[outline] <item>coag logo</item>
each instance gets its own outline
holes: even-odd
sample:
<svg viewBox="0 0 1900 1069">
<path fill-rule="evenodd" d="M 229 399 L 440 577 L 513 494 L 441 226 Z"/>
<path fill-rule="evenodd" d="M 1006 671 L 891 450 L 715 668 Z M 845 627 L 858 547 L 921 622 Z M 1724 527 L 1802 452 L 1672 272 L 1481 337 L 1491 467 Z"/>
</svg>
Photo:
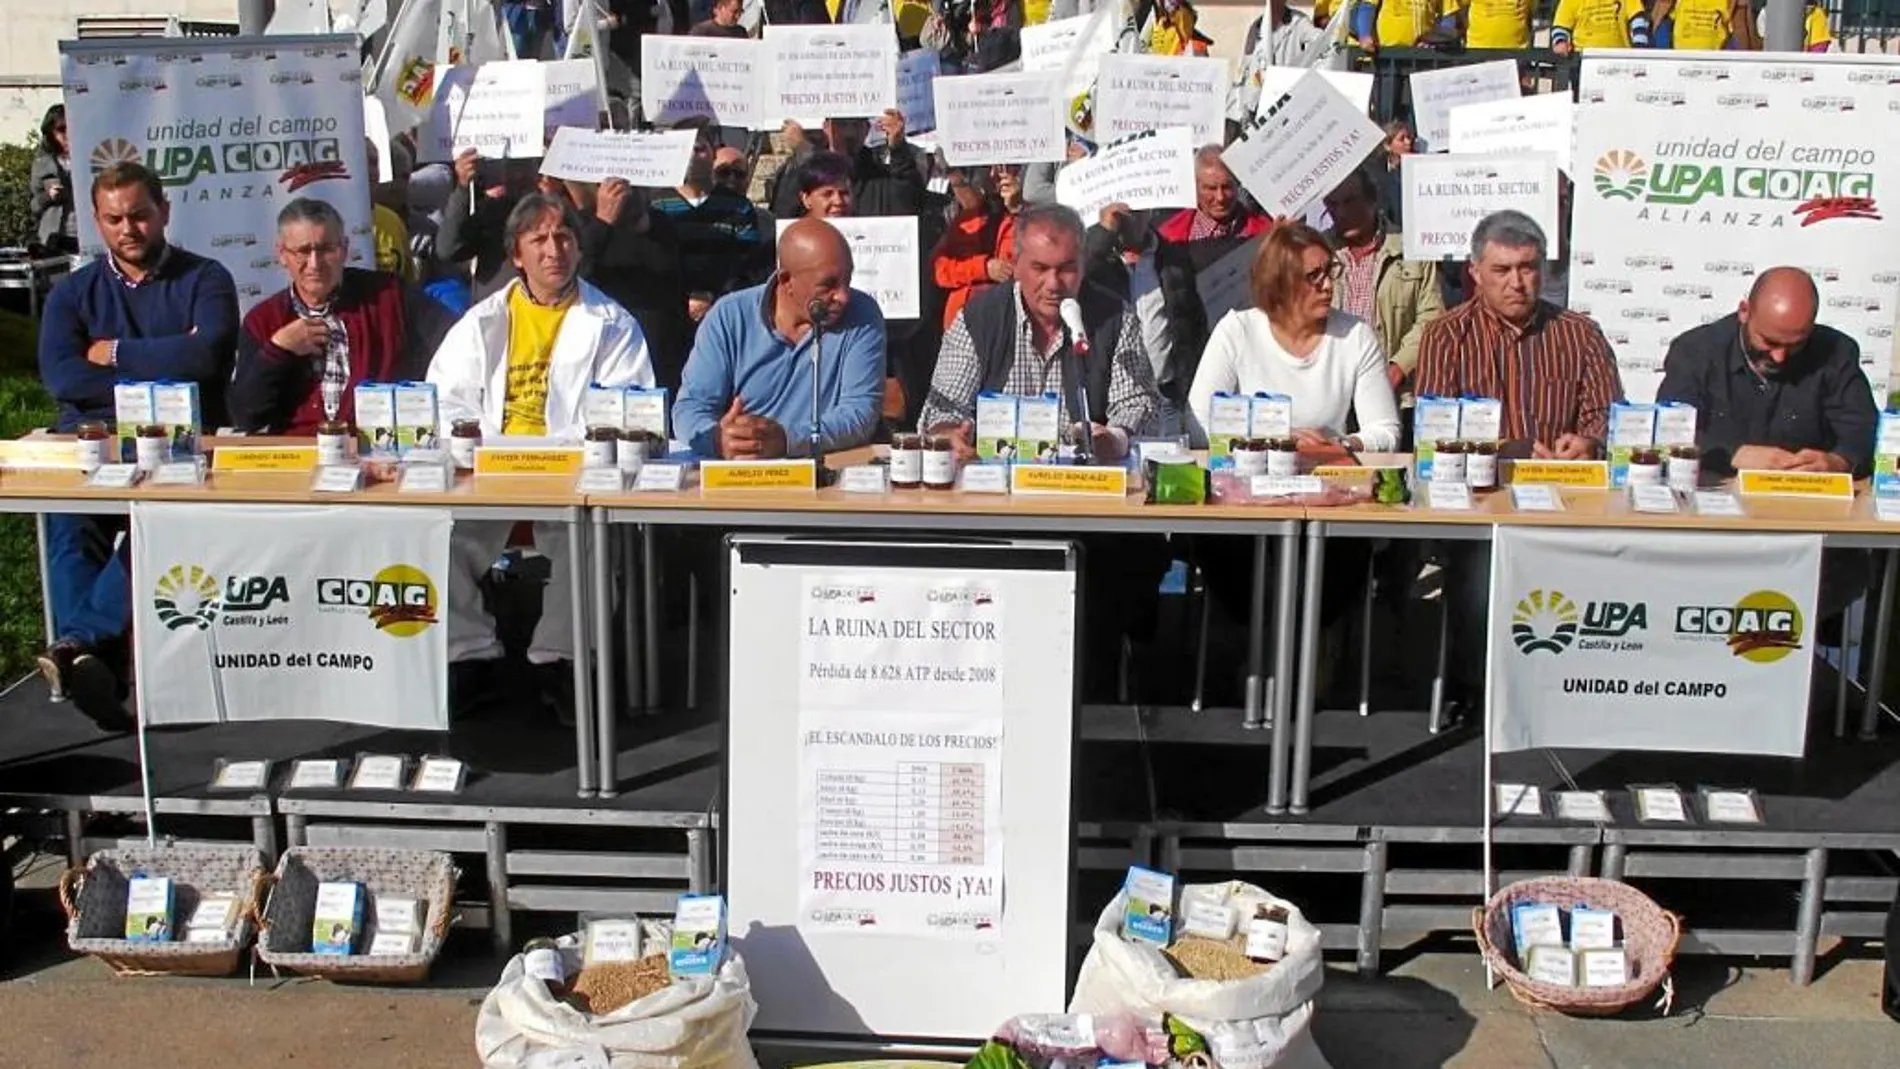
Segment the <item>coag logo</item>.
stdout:
<svg viewBox="0 0 1900 1069">
<path fill-rule="evenodd" d="M 426 573 L 412 566 L 399 564 L 384 568 L 370 578 L 321 578 L 317 580 L 317 607 L 322 612 L 360 612 L 367 616 L 377 630 L 401 638 L 414 637 L 438 622 L 439 593 Z"/>
<path fill-rule="evenodd" d="M 992 604 L 995 600 L 993 592 L 986 588 L 948 588 L 946 589 L 933 589 L 927 592 L 927 602 L 935 604 L 966 604 L 981 606 Z"/>
<path fill-rule="evenodd" d="M 1691 641 L 1725 642 L 1734 655 L 1750 662 L 1763 664 L 1777 662 L 1802 647 L 1803 615 L 1792 599 L 1779 591 L 1761 590 L 1743 596 L 1732 606 L 1677 606 L 1675 628 L 1676 637 Z"/>
<path fill-rule="evenodd" d="M 159 577 L 154 587 L 153 596 L 154 611 L 160 622 L 170 630 L 180 630 L 190 627 L 201 631 L 210 628 L 220 610 L 219 581 L 199 565 L 173 565 Z"/>
<path fill-rule="evenodd" d="M 1517 603 L 1512 616 L 1511 636 L 1522 653 L 1531 654 L 1541 651 L 1557 654 L 1564 652 L 1576 639 L 1579 628 L 1579 613 L 1575 604 L 1558 591 L 1535 589 Z"/>
<path fill-rule="evenodd" d="M 1636 200 L 1644 195 L 1648 186 L 1648 165 L 1644 159 L 1627 150 L 1615 149 L 1606 153 L 1597 160 L 1594 170 L 1594 185 L 1600 195 L 1607 199 Z"/>
<path fill-rule="evenodd" d="M 832 585 L 820 585 L 810 588 L 810 596 L 814 601 L 825 602 L 833 602 L 844 601 L 860 603 L 872 603 L 876 601 L 876 591 L 874 587 L 866 586 Z"/>
<path fill-rule="evenodd" d="M 1704 264 L 1704 271 L 1709 274 L 1717 276 L 1752 276 L 1755 272 L 1753 263 L 1744 261 L 1709 261 Z"/>
</svg>

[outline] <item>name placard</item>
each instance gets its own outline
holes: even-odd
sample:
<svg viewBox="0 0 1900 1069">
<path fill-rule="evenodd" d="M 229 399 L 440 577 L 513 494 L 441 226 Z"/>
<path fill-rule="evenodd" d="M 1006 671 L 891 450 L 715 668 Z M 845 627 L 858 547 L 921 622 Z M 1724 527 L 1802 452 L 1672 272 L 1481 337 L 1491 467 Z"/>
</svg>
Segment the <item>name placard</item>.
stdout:
<svg viewBox="0 0 1900 1069">
<path fill-rule="evenodd" d="M 1041 464 L 1020 464 L 1011 469 L 1011 491 L 1016 494 L 1071 495 L 1121 498 L 1127 494 L 1127 472 L 1124 468 Z"/>
<path fill-rule="evenodd" d="M 814 490 L 816 486 L 816 470 L 812 460 L 770 461 L 706 461 L 701 464 L 701 491 L 710 492 L 774 489 Z"/>
<path fill-rule="evenodd" d="M 1374 480 L 1374 468 L 1358 465 L 1319 465 L 1312 469 L 1311 475 L 1328 482 L 1346 485 L 1368 485 Z"/>
<path fill-rule="evenodd" d="M 1791 496 L 1851 499 L 1854 494 L 1852 476 L 1848 473 L 1792 472 L 1762 470 L 1743 470 L 1738 473 L 1737 487 L 1743 496 Z"/>
<path fill-rule="evenodd" d="M 1604 490 L 1610 487 L 1609 467 L 1606 461 L 1535 460 L 1525 459 L 1507 463 L 1506 482 L 1512 485 L 1546 485 L 1577 489 L 1589 489 Z"/>
<path fill-rule="evenodd" d="M 0 468 L 13 469 L 71 469 L 79 467 L 76 440 L 27 438 L 18 440 L 0 442 Z M 108 440 L 108 452 L 116 453 L 115 443 Z"/>
<path fill-rule="evenodd" d="M 569 476 L 575 475 L 582 469 L 583 453 L 579 448 L 544 447 L 526 448 L 491 447 L 477 447 L 474 472 L 478 476 L 488 475 Z"/>
<path fill-rule="evenodd" d="M 317 448 L 312 446 L 219 446 L 212 452 L 212 472 L 217 473 L 294 472 L 313 471 L 317 466 Z"/>
</svg>

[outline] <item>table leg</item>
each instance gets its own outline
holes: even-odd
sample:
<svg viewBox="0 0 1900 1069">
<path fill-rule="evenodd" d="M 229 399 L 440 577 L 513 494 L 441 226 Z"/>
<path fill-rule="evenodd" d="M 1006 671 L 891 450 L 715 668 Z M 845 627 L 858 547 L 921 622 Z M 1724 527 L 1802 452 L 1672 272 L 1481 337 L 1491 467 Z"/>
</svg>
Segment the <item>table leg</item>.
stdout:
<svg viewBox="0 0 1900 1069">
<path fill-rule="evenodd" d="M 597 762 L 594 732 L 593 681 L 590 677 L 593 631 L 588 613 L 590 576 L 594 569 L 585 507 L 569 510 L 568 526 L 570 545 L 568 577 L 572 607 L 574 714 L 577 749 L 577 796 L 585 798 L 593 797 L 596 789 Z"/>
<path fill-rule="evenodd" d="M 491 821 L 484 826 L 486 844 L 485 865 L 489 888 L 490 927 L 493 945 L 497 953 L 505 955 L 513 952 L 512 921 L 508 897 L 507 850 L 507 835 L 505 825 Z"/>
<path fill-rule="evenodd" d="M 1855 605 L 1850 606 L 1844 615 L 1840 644 L 1837 651 L 1834 735 L 1837 739 L 1845 737 L 1849 686 L 1849 667 L 1852 662 L 1851 654 L 1857 642 L 1856 629 L 1865 625 L 1865 608 L 1868 599 L 1863 595 Z"/>
<path fill-rule="evenodd" d="M 643 631 L 645 646 L 645 704 L 648 712 L 657 712 L 661 705 L 657 542 L 653 525 L 641 526 L 641 564 Z"/>
<path fill-rule="evenodd" d="M 1448 652 L 1450 627 L 1451 567 L 1448 560 L 1441 572 L 1442 584 L 1439 597 L 1439 620 L 1434 673 L 1430 694 L 1428 722 L 1428 734 L 1436 735 L 1442 730 L 1448 667 Z"/>
<path fill-rule="evenodd" d="M 1355 971 L 1359 976 L 1368 977 L 1377 975 L 1380 963 L 1388 858 L 1388 844 L 1381 839 L 1365 843 Z"/>
<path fill-rule="evenodd" d="M 1873 644 L 1869 655 L 1865 702 L 1860 729 L 1860 739 L 1869 740 L 1876 738 L 1881 711 L 1884 676 L 1886 670 L 1888 647 L 1891 636 L 1896 588 L 1900 581 L 1900 550 L 1880 551 L 1882 563 Z"/>
<path fill-rule="evenodd" d="M 1248 637 L 1248 667 L 1245 685 L 1242 726 L 1246 729 L 1256 729 L 1266 725 L 1266 668 L 1265 664 L 1268 554 L 1268 537 L 1261 535 L 1254 538 L 1254 544 Z"/>
<path fill-rule="evenodd" d="M 602 649 L 595 648 L 596 701 L 595 710 L 599 765 L 598 795 L 604 798 L 613 797 L 617 792 L 617 745 L 616 734 L 618 714 L 613 661 Z M 591 544 L 593 592 L 593 629 L 590 644 L 610 645 L 613 625 L 612 570 L 612 546 L 604 510 L 595 508 L 590 510 L 592 521 Z"/>
<path fill-rule="evenodd" d="M 1361 717 L 1370 716 L 1370 707 L 1372 668 L 1372 634 L 1374 623 L 1375 595 L 1375 580 L 1377 573 L 1377 553 L 1368 554 L 1360 635 L 1359 698 L 1358 712 Z"/>
<path fill-rule="evenodd" d="M 1323 523 L 1313 523 L 1308 526 L 1306 537 L 1297 692 L 1297 709 L 1294 720 L 1290 813 L 1303 815 L 1308 809 L 1308 791 L 1311 766 L 1312 732 L 1320 685 L 1318 677 L 1325 548 Z"/>
<path fill-rule="evenodd" d="M 1795 943 L 1791 967 L 1791 979 L 1795 986 L 1805 987 L 1812 981 L 1825 904 L 1825 885 L 1828 865 L 1827 848 L 1816 847 L 1806 851 L 1803 882 L 1795 935 Z"/>
<path fill-rule="evenodd" d="M 1299 524 L 1290 524 L 1287 532 L 1279 536 L 1277 580 L 1274 594 L 1275 636 L 1273 669 L 1278 682 L 1273 697 L 1273 735 L 1271 741 L 1267 810 L 1276 814 L 1286 812 L 1288 791 L 1289 750 L 1292 743 L 1290 709 L 1294 689 L 1292 684 L 1294 644 L 1296 640 L 1294 599 L 1298 588 Z"/>
<path fill-rule="evenodd" d="M 626 674 L 627 691 L 623 704 L 636 713 L 644 708 L 645 694 L 645 663 L 641 656 L 641 639 L 646 623 L 640 609 L 642 604 L 638 584 L 639 555 L 636 543 L 638 530 L 622 526 L 614 529 L 617 536 L 615 542 L 620 581 L 619 587 L 622 624 L 619 632 L 621 643 L 619 660 Z"/>
<path fill-rule="evenodd" d="M 49 646 L 59 639 L 51 596 L 49 576 L 49 561 L 47 548 L 48 534 L 47 515 L 37 511 L 34 515 L 40 586 L 42 598 L 42 612 L 47 642 Z"/>
</svg>

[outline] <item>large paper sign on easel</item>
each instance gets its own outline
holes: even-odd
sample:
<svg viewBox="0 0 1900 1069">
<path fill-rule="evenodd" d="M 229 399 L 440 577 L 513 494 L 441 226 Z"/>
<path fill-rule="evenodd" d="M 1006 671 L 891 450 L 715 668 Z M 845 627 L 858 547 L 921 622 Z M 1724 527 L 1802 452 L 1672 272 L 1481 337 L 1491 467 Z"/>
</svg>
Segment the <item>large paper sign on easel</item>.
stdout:
<svg viewBox="0 0 1900 1069">
<path fill-rule="evenodd" d="M 591 130 L 599 127 L 600 90 L 597 65 L 591 58 L 540 62 L 545 77 L 544 120 L 543 141 L 552 138 L 556 130 L 564 127 Z"/>
<path fill-rule="evenodd" d="M 1462 154 L 1517 155 L 1528 153 L 1549 153 L 1557 159 L 1560 169 L 1568 171 L 1572 144 L 1572 117 L 1575 105 L 1566 91 L 1457 106 L 1451 110 L 1449 120 L 1449 147 L 1451 152 Z"/>
<path fill-rule="evenodd" d="M 888 320 L 916 319 L 920 314 L 921 270 L 916 217 L 838 217 L 822 219 L 842 233 L 851 247 L 853 262 L 852 287 L 873 297 Z M 777 232 L 780 237 L 796 220 L 778 220 Z"/>
<path fill-rule="evenodd" d="M 635 187 L 674 187 L 684 180 L 698 134 L 691 129 L 646 134 L 564 128 L 557 130 L 543 160 L 539 173 L 554 178 L 596 184 L 608 178 L 622 178 Z"/>
<path fill-rule="evenodd" d="M 1514 60 L 1498 60 L 1480 63 L 1416 71 L 1408 75 L 1419 152 L 1444 152 L 1450 149 L 1450 111 L 1462 105 L 1512 99 L 1521 95 L 1517 64 Z"/>
<path fill-rule="evenodd" d="M 1208 57 L 1160 57 L 1149 55 L 1111 54 L 1101 58 L 1096 94 L 1095 133 L 1100 141 L 1109 142 L 1140 132 L 1181 125 L 1191 129 L 1194 145 L 1219 144 L 1224 140 L 1227 60 Z"/>
<path fill-rule="evenodd" d="M 1121 28 L 1121 21 L 1111 9 L 1103 8 L 1094 13 L 1022 27 L 1020 68 L 1024 73 L 1035 72 L 1066 74 L 1061 90 L 1064 122 L 1080 134 L 1093 137 L 1093 112 L 1092 97 L 1098 78 L 1101 57 L 1114 51 Z"/>
<path fill-rule="evenodd" d="M 1363 113 L 1369 113 L 1375 77 L 1372 73 L 1303 67 L 1269 66 L 1261 71 L 1258 113 L 1262 117 L 1271 113 L 1274 107 L 1309 70 L 1317 73 L 1342 95 L 1352 102 Z"/>
<path fill-rule="evenodd" d="M 1081 213 L 1085 222 L 1093 222 L 1103 207 L 1119 202 L 1134 210 L 1192 206 L 1196 201 L 1193 133 L 1183 126 L 1141 133 L 1106 147 L 1090 157 L 1068 163 L 1057 172 L 1057 201 Z"/>
<path fill-rule="evenodd" d="M 429 120 L 419 139 L 418 162 L 446 162 L 471 149 L 485 159 L 531 159 L 542 155 L 546 130 L 546 76 L 539 61 L 519 60 L 488 63 L 477 67 L 436 68 L 436 92 Z"/>
<path fill-rule="evenodd" d="M 289 719 L 322 719 L 417 730 L 447 730 L 447 645 L 444 619 L 451 517 L 446 509 L 309 506 L 248 506 L 136 503 L 131 507 L 133 622 L 139 715 L 146 725 Z M 360 537 L 365 528 L 377 531 L 373 541 Z"/>
<path fill-rule="evenodd" d="M 949 166 L 1059 162 L 1067 156 L 1058 75 L 1050 73 L 986 74 L 938 78 L 936 84 L 937 140 Z"/>
<path fill-rule="evenodd" d="M 758 40 L 698 37 L 679 37 L 650 34 L 642 38 L 641 72 L 642 108 L 647 120 L 657 126 L 670 126 L 687 119 L 704 117 L 720 125 L 757 128 L 760 124 L 757 115 L 761 71 L 764 66 L 765 44 Z"/>
<path fill-rule="evenodd" d="M 1514 210 L 1530 216 L 1545 231 L 1550 259 L 1561 259 L 1557 158 L 1551 155 L 1487 156 L 1458 154 L 1410 155 L 1401 158 L 1405 228 L 1402 236 L 1406 260 L 1462 259 L 1470 254 L 1470 238 L 1478 222 L 1497 211 Z"/>
<path fill-rule="evenodd" d="M 1383 143 L 1383 133 L 1366 115 L 1316 72 L 1308 72 L 1289 91 L 1275 112 L 1254 124 L 1244 137 L 1222 153 L 1224 162 L 1265 211 L 1276 218 L 1299 214 L 1330 192 Z"/>
<path fill-rule="evenodd" d="M 1727 535 L 1651 530 L 1638 539 L 1606 539 L 1586 530 L 1508 527 L 1497 528 L 1491 586 L 1490 744 L 1495 752 L 1545 747 L 1755 754 L 1801 757 L 1805 741 L 1822 539 L 1815 535 Z"/>
<path fill-rule="evenodd" d="M 768 25 L 763 38 L 768 58 L 760 114 L 767 121 L 790 118 L 807 119 L 875 117 L 896 106 L 896 76 L 898 57 L 895 37 L 887 25 Z"/>
</svg>

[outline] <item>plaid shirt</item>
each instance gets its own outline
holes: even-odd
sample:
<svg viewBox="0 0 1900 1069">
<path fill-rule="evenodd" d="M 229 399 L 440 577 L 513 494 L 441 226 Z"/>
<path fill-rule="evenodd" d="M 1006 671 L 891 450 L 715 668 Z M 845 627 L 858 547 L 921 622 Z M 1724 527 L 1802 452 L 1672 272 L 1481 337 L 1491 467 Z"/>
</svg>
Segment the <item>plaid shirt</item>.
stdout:
<svg viewBox="0 0 1900 1069">
<path fill-rule="evenodd" d="M 1382 234 L 1363 254 L 1351 248 L 1344 248 L 1337 254 L 1345 268 L 1338 283 L 1341 288 L 1341 309 L 1371 326 L 1375 326 L 1377 278 L 1380 252 L 1384 239 Z"/>
<path fill-rule="evenodd" d="M 327 304 L 319 308 L 313 308 L 305 304 L 292 287 L 289 294 L 293 310 L 301 319 L 319 318 L 327 326 L 327 342 L 323 355 L 313 362 L 313 370 L 319 377 L 322 404 L 326 420 L 335 421 L 338 415 L 343 395 L 350 382 L 350 358 L 348 336 L 344 324 L 332 311 L 333 304 Z"/>
<path fill-rule="evenodd" d="M 1100 413 L 1090 413 L 1094 420 L 1138 436 L 1148 431 L 1158 412 L 1159 396 L 1141 338 L 1141 327 L 1132 309 L 1124 305 L 1110 379 L 1106 418 Z M 975 398 L 982 387 L 983 361 L 960 311 L 944 336 L 931 387 L 918 425 L 925 428 L 974 419 Z M 1017 307 L 1017 330 L 1014 356 L 1003 392 L 1029 397 L 1055 392 L 1061 399 L 1061 420 L 1065 430 L 1072 421 L 1069 398 L 1063 388 L 1060 355 L 1062 348 L 1060 335 L 1039 351 L 1035 341 L 1030 316 L 1023 306 L 1020 285 L 1011 286 Z"/>
<path fill-rule="evenodd" d="M 1188 238 L 1189 242 L 1239 235 L 1246 223 L 1246 216 L 1237 209 L 1225 221 L 1217 220 L 1197 208 L 1192 217 Z"/>
</svg>

